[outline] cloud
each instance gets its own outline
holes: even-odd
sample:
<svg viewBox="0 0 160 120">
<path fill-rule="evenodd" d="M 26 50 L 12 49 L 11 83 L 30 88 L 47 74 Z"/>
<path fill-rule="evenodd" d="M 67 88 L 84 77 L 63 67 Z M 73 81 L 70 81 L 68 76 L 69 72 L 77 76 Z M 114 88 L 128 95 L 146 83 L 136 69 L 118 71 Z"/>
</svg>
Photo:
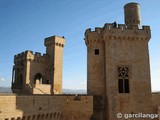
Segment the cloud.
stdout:
<svg viewBox="0 0 160 120">
<path fill-rule="evenodd" d="M 6 80 L 7 79 L 1 78 L 0 77 L 0 82 L 5 82 Z"/>
<path fill-rule="evenodd" d="M 81 85 L 86 85 L 86 82 L 80 82 Z"/>
</svg>

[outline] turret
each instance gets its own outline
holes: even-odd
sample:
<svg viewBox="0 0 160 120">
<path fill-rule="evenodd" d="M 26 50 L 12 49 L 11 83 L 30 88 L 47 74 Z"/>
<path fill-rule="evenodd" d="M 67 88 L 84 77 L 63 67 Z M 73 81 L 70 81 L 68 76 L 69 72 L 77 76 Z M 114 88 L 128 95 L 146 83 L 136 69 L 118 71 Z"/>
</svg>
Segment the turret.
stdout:
<svg viewBox="0 0 160 120">
<path fill-rule="evenodd" d="M 140 24 L 140 5 L 137 3 L 132 3 L 134 2 L 130 3 L 129 3 L 124 6 L 125 21 L 125 25 L 126 24 L 128 28 L 130 28 L 135 25 L 137 26 L 137 24 L 139 28 Z"/>
<path fill-rule="evenodd" d="M 62 92 L 62 70 L 63 52 L 63 48 L 65 44 L 65 40 L 64 37 L 54 36 L 46 38 L 45 39 L 44 45 L 46 46 L 46 53 L 49 57 L 48 65 L 46 66 L 47 68 L 50 72 L 47 77 L 51 80 L 51 93 L 57 94 L 61 94 Z"/>
</svg>

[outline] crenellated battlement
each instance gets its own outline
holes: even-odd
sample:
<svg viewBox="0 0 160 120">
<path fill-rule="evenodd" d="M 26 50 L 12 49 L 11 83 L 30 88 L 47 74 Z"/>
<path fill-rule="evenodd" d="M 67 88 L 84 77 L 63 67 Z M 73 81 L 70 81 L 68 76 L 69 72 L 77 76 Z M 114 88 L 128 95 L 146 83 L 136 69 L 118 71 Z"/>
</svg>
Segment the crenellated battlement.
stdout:
<svg viewBox="0 0 160 120">
<path fill-rule="evenodd" d="M 128 28 L 126 25 L 120 24 L 117 26 L 116 27 L 110 24 L 105 24 L 104 28 L 103 37 L 108 39 L 112 38 L 117 39 L 130 39 L 134 40 L 132 39 L 139 40 L 149 40 L 151 36 L 150 29 L 150 27 L 148 26 L 142 26 L 142 29 L 139 29 L 138 25 L 133 25 L 132 27 Z"/>
<path fill-rule="evenodd" d="M 103 33 L 103 28 L 97 27 L 93 30 L 90 29 L 92 28 L 88 28 L 85 32 L 85 35 L 90 34 L 94 34 L 101 35 L 99 34 Z"/>
<path fill-rule="evenodd" d="M 98 42 L 102 40 L 103 34 L 103 28 L 96 27 L 92 32 L 91 28 L 87 29 L 85 33 L 85 43 L 88 44 L 90 40 L 93 42 Z"/>
<path fill-rule="evenodd" d="M 65 40 L 64 37 L 54 36 L 46 38 L 45 37 L 44 45 L 47 47 L 56 45 L 55 46 L 63 47 L 61 48 L 63 48 L 65 44 Z"/>
<path fill-rule="evenodd" d="M 104 38 L 111 39 L 109 38 L 119 39 L 123 38 L 124 39 L 138 39 L 136 40 L 140 39 L 149 40 L 151 36 L 150 29 L 150 27 L 148 26 L 142 26 L 142 29 L 139 29 L 138 25 L 133 25 L 133 26 L 128 28 L 125 24 L 121 24 L 115 25 L 112 23 L 106 23 L 103 28 L 94 28 L 96 29 L 92 31 L 91 28 L 87 29 L 85 33 L 85 37 L 86 43 L 89 43 L 89 41 L 96 42 L 94 41 L 99 41 Z"/>
<path fill-rule="evenodd" d="M 124 24 L 118 24 L 116 27 L 112 24 L 114 23 L 106 23 L 103 28 L 97 27 L 96 26 L 95 30 L 91 30 L 91 28 L 89 28 L 85 31 L 85 35 L 92 33 L 101 34 L 104 30 L 113 31 L 116 29 L 122 32 L 129 31 L 130 30 L 134 30 L 143 31 L 147 33 L 150 32 L 150 27 L 148 26 L 142 26 L 142 29 L 140 29 L 139 30 L 138 25 L 135 25 L 130 28 L 126 28 L 128 27 Z"/>
<path fill-rule="evenodd" d="M 107 23 L 106 23 L 103 28 L 104 30 L 113 31 L 117 30 L 123 32 L 127 31 L 125 32 L 130 31 L 135 31 L 135 30 L 147 32 L 147 34 L 150 30 L 150 27 L 148 26 L 142 26 L 142 29 L 140 29 L 139 30 L 138 25 L 133 25 L 133 26 L 128 28 L 125 24 L 119 24 L 116 26 L 113 25 L 115 24 Z"/>
<path fill-rule="evenodd" d="M 27 51 L 21 53 L 14 56 L 14 61 L 15 63 L 21 61 L 29 61 L 42 62 L 46 62 L 47 56 L 49 55 L 43 54 L 43 55 L 39 52 L 32 53 L 34 52 L 32 51 L 27 50 Z"/>
</svg>

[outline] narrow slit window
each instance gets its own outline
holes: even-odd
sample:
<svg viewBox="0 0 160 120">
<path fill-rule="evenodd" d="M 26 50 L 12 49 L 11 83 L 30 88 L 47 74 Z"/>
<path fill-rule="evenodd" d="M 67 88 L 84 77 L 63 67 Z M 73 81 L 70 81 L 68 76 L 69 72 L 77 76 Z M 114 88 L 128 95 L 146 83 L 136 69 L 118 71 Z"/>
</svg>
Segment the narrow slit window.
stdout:
<svg viewBox="0 0 160 120">
<path fill-rule="evenodd" d="M 95 55 L 99 55 L 99 49 L 95 49 Z"/>
</svg>

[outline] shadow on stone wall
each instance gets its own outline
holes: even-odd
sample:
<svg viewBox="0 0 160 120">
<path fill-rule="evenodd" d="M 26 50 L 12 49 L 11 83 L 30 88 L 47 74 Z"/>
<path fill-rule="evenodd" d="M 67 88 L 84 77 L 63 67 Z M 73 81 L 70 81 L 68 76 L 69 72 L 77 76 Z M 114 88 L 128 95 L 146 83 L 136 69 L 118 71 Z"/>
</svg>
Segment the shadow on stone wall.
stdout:
<svg viewBox="0 0 160 120">
<path fill-rule="evenodd" d="M 66 95 L 59 95 L 53 96 L 55 95 L 33 95 L 27 96 L 23 95 L 19 95 L 17 96 L 16 97 L 16 109 L 18 110 L 16 116 L 12 119 L 15 120 L 73 120 L 90 120 L 93 113 L 93 100 L 92 96 L 82 95 L 84 96 Z"/>
</svg>

